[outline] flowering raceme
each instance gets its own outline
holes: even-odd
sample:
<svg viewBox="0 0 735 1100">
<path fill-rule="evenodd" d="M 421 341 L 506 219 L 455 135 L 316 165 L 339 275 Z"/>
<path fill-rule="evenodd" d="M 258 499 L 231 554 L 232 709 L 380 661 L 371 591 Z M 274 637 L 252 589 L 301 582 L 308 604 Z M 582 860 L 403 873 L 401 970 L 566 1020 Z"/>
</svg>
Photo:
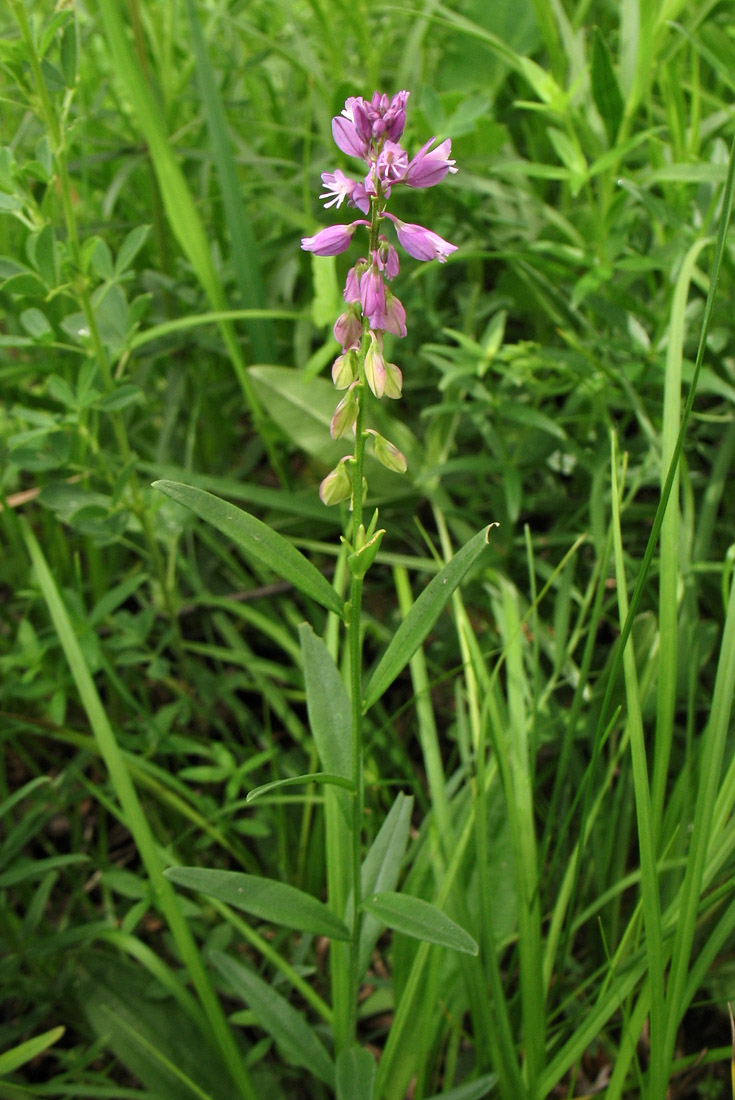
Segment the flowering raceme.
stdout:
<svg viewBox="0 0 735 1100">
<path fill-rule="evenodd" d="M 358 227 L 365 226 L 369 231 L 368 254 L 349 269 L 343 291 L 347 307 L 334 324 L 334 334 L 343 351 L 331 368 L 336 388 L 347 390 L 332 419 L 331 433 L 336 439 L 354 430 L 357 442 L 356 459 L 345 459 L 324 480 L 319 492 L 325 504 L 335 504 L 365 490 L 356 484 L 357 474 L 346 476 L 350 461 L 360 471 L 365 438 L 371 437 L 374 455 L 385 465 L 398 472 L 406 471 L 406 460 L 397 448 L 364 424 L 365 391 L 368 387 L 376 397 L 399 398 L 402 386 L 401 370 L 384 359 L 383 333 L 406 336 L 406 309 L 388 285 L 399 273 L 400 265 L 397 249 L 381 231 L 386 219 L 393 223 L 398 243 L 411 257 L 425 262 L 436 258 L 443 263 L 457 248 L 427 227 L 403 221 L 385 209 L 394 189 L 402 185 L 415 189 L 433 187 L 456 170 L 449 138 L 436 145 L 434 136 L 410 159 L 400 142 L 405 127 L 408 92 L 403 90 L 391 97 L 376 91 L 370 100 L 349 96 L 341 113 L 332 120 L 332 135 L 340 151 L 364 163 L 363 178 L 351 178 L 339 169 L 321 174 L 325 208 L 347 205 L 367 216 L 349 224 L 331 226 L 301 240 L 302 248 L 319 256 L 335 256 L 347 250 Z"/>
</svg>

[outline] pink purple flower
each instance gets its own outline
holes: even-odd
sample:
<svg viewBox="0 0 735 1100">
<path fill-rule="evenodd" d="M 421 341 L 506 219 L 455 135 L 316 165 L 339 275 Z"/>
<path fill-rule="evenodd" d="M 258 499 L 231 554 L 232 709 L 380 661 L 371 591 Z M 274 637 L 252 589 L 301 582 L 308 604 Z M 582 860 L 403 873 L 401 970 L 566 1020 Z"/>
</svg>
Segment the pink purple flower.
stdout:
<svg viewBox="0 0 735 1100">
<path fill-rule="evenodd" d="M 359 347 L 363 331 L 362 321 L 355 303 L 351 303 L 350 307 L 337 317 L 333 330 L 335 338 L 345 351 Z"/>
<path fill-rule="evenodd" d="M 325 190 L 318 198 L 323 199 L 331 200 L 324 203 L 325 209 L 335 205 L 338 209 L 345 199 L 350 199 L 357 185 L 356 181 L 344 175 L 342 171 L 338 169 L 333 173 L 322 173 L 321 177 Z"/>
<path fill-rule="evenodd" d="M 370 225 L 366 220 L 361 219 L 347 225 L 336 225 L 327 227 L 321 230 L 315 236 L 302 238 L 301 245 L 302 249 L 312 252 L 320 256 L 332 256 L 342 253 L 348 248 L 357 225 Z"/>
<path fill-rule="evenodd" d="M 423 261 L 427 261 L 435 258 L 444 263 L 448 255 L 457 250 L 456 246 L 445 240 L 432 231 L 418 224 L 403 222 L 392 214 L 386 212 L 385 216 L 389 218 L 395 225 L 399 242 L 404 249 L 413 257 Z"/>
<path fill-rule="evenodd" d="M 448 159 L 451 152 L 451 141 L 447 139 L 434 149 L 429 149 L 436 139 L 432 137 L 411 160 L 403 177 L 403 181 L 409 186 L 415 188 L 423 188 L 436 185 L 443 180 L 447 173 L 456 173 L 455 161 Z"/>
<path fill-rule="evenodd" d="M 374 263 L 369 266 L 360 279 L 361 304 L 363 313 L 367 318 L 372 329 L 385 329 L 387 320 L 386 313 L 386 289 L 380 271 Z"/>
<path fill-rule="evenodd" d="M 408 155 L 400 145 L 392 141 L 386 141 L 377 157 L 376 168 L 378 178 L 383 185 L 389 185 L 403 179 L 408 168 Z"/>
<path fill-rule="evenodd" d="M 379 237 L 379 247 L 374 256 L 375 261 L 380 269 L 388 279 L 392 279 L 399 274 L 400 267 L 398 254 L 395 248 L 382 233 Z"/>
<path fill-rule="evenodd" d="M 386 309 L 384 330 L 402 338 L 407 335 L 406 321 L 406 312 L 401 302 L 390 290 L 386 288 Z"/>
</svg>

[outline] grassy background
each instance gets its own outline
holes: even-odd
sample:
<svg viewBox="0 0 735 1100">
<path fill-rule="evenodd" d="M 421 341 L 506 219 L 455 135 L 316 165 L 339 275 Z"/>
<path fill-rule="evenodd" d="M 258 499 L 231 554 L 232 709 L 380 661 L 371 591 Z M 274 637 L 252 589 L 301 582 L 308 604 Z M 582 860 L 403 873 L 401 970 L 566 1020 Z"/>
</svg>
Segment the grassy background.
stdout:
<svg viewBox="0 0 735 1100">
<path fill-rule="evenodd" d="M 328 1097 L 328 1085 L 306 1080 L 297 1049 L 210 964 L 215 952 L 237 954 L 296 1008 L 329 1047 L 329 990 L 323 945 L 170 888 L 160 870 L 173 863 L 232 868 L 279 878 L 321 897 L 326 877 L 322 798 L 316 790 L 243 801 L 255 785 L 315 769 L 296 628 L 305 617 L 338 649 L 334 622 L 148 485 L 159 476 L 188 481 L 238 502 L 288 537 L 340 585 L 339 534 L 345 517 L 319 504 L 317 483 L 343 451 L 327 434 L 335 397 L 328 375 L 342 279 L 353 256 L 317 260 L 299 251 L 299 239 L 329 221 L 317 200 L 320 172 L 346 165 L 331 141 L 330 122 L 348 95 L 410 89 L 407 148 L 451 136 L 459 173 L 436 190 L 400 195 L 399 216 L 427 225 L 460 246 L 445 267 L 404 262 L 397 290 L 407 309 L 409 336 L 391 347 L 406 382 L 399 408 L 373 410 L 410 459 L 408 477 L 368 472 L 387 534 L 367 588 L 366 656 L 373 662 L 438 563 L 487 522 L 498 521 L 489 550 L 407 671 L 371 713 L 367 731 L 367 839 L 377 834 L 399 791 L 414 798 L 403 878 L 407 892 L 441 902 L 482 944 L 478 965 L 399 936 L 378 941 L 359 1022 L 364 1044 L 381 1055 L 377 1095 L 396 1100 L 465 1087 L 457 1098 L 576 1096 L 604 1086 L 606 1097 L 726 1096 L 732 964 L 735 767 L 730 729 L 734 660 L 732 456 L 735 449 L 732 236 L 715 241 L 728 216 L 734 52 L 730 5 L 706 0 L 396 3 L 94 0 L 74 8 L 15 0 L 0 10 L 3 124 L 0 157 L 0 529 L 2 533 L 0 867 L 3 1005 L 0 1050 L 50 1034 L 0 1066 L 0 1096 L 207 1096 Z M 715 261 L 721 264 L 718 292 L 707 307 Z"/>
</svg>

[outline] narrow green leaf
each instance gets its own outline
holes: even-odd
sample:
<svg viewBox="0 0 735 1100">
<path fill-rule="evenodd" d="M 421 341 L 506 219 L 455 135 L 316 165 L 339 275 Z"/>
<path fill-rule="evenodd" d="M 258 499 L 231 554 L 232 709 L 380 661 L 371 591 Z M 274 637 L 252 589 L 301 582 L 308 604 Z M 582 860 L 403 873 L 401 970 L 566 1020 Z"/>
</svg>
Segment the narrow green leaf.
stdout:
<svg viewBox="0 0 735 1100">
<path fill-rule="evenodd" d="M 325 772 L 316 772 L 274 781 L 261 785 L 249 791 L 246 797 L 246 802 L 250 803 L 258 798 L 279 788 L 309 785 L 313 783 L 325 785 L 337 785 L 352 792 L 353 788 L 351 781 L 342 776 Z"/>
<path fill-rule="evenodd" d="M 395 890 L 402 867 L 410 830 L 413 798 L 400 791 L 362 863 L 362 896 Z M 365 972 L 383 926 L 382 921 L 366 913 L 361 929 L 359 955 L 359 971 L 362 976 Z M 346 918 L 351 921 L 352 901 Z"/>
<path fill-rule="evenodd" d="M 186 8 L 191 29 L 193 50 L 196 61 L 195 69 L 222 196 L 222 201 L 230 244 L 232 261 L 243 307 L 263 307 L 266 298 L 260 265 L 258 245 L 242 197 L 242 185 L 232 151 L 226 115 L 194 0 L 186 0 Z M 257 361 L 268 362 L 274 360 L 275 350 L 270 327 L 261 319 L 252 319 L 247 323 Z"/>
<path fill-rule="evenodd" d="M 247 1070 L 206 972 L 191 932 L 181 913 L 174 891 L 162 872 L 161 855 L 131 779 L 126 759 L 119 747 L 60 593 L 36 537 L 28 524 L 21 519 L 21 530 L 42 593 L 102 757 L 124 816 L 154 889 L 158 905 L 165 917 L 181 957 L 199 997 L 219 1052 L 220 1064 L 226 1066 L 241 1100 L 255 1100 L 256 1095 Z"/>
<path fill-rule="evenodd" d="M 10 1073 L 42 1053 L 59 1040 L 66 1030 L 63 1026 L 58 1026 L 28 1040 L 1 1054 L 0 1055 L 0 1076 Z"/>
<path fill-rule="evenodd" d="M 489 530 L 497 524 L 490 524 L 466 543 L 433 579 L 420 595 L 394 635 L 373 673 L 365 691 L 364 710 L 368 709 L 380 698 L 406 665 L 431 630 L 444 607 L 468 570 L 489 542 Z"/>
<path fill-rule="evenodd" d="M 236 992 L 246 1002 L 261 1026 L 276 1042 L 286 1060 L 293 1065 L 303 1066 L 316 1077 L 333 1089 L 335 1082 L 335 1070 L 333 1062 L 302 1014 L 295 1009 L 269 985 L 246 967 L 220 952 L 212 952 L 212 960 L 220 972 L 231 984 Z"/>
<path fill-rule="evenodd" d="M 593 34 L 591 72 L 591 88 L 595 104 L 603 121 L 610 146 L 614 145 L 623 115 L 624 105 L 608 46 L 599 28 L 595 27 Z"/>
<path fill-rule="evenodd" d="M 322 764 L 329 772 L 351 779 L 351 711 L 349 697 L 339 672 L 326 646 L 306 622 L 299 626 L 299 632 L 304 668 L 305 685 L 310 726 Z"/>
<path fill-rule="evenodd" d="M 317 899 L 285 883 L 244 873 L 192 867 L 174 867 L 166 870 L 165 875 L 173 883 L 208 895 L 261 919 L 301 931 L 336 939 L 348 940 L 350 934 L 345 924 Z"/>
<path fill-rule="evenodd" d="M 376 1071 L 376 1065 L 375 1060 L 368 1050 L 355 1044 L 340 1051 L 336 1064 L 336 1086 L 337 1100 L 373 1100 Z"/>
<path fill-rule="evenodd" d="M 145 242 L 150 232 L 150 225 L 140 225 L 131 230 L 125 238 L 116 257 L 115 268 L 115 274 L 119 276 L 128 270 L 138 252 Z"/>
<path fill-rule="evenodd" d="M 435 1094 L 426 1100 L 483 1100 L 497 1084 L 497 1074 L 491 1073 L 441 1093 Z"/>
<path fill-rule="evenodd" d="M 385 892 L 372 895 L 363 901 L 361 908 L 376 917 L 389 927 L 414 938 L 475 956 L 479 953 L 479 946 L 471 935 L 439 909 L 422 899 L 395 892 Z"/>
<path fill-rule="evenodd" d="M 152 483 L 154 487 L 191 510 L 226 536 L 248 555 L 268 567 L 299 590 L 338 615 L 344 617 L 343 602 L 319 571 L 289 542 L 265 524 L 248 513 L 203 490 L 176 482 L 162 480 Z"/>
</svg>

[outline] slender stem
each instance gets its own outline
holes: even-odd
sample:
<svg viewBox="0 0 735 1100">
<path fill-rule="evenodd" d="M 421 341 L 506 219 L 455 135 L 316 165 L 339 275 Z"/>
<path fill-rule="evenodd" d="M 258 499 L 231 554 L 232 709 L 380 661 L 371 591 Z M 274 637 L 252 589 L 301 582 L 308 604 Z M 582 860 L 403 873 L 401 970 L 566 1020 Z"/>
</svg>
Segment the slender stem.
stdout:
<svg viewBox="0 0 735 1100">
<path fill-rule="evenodd" d="M 362 917 L 361 847 L 364 800 L 362 721 L 362 642 L 361 621 L 363 577 L 353 575 L 351 579 L 348 630 L 351 708 L 351 775 L 354 792 L 352 803 L 352 857 L 354 912 L 352 932 L 350 971 L 351 996 L 350 1001 L 351 1018 L 348 1032 L 353 1042 L 356 1037 L 357 1013 L 360 980 L 359 965 L 359 951 Z M 355 428 L 355 446 L 352 464 L 352 515 L 350 527 L 353 547 L 357 549 L 363 523 L 364 481 L 363 475 L 366 437 L 365 426 L 365 408 L 368 388 L 365 372 L 365 361 L 371 338 L 368 318 L 363 316 L 363 330 L 358 359 L 358 410 Z M 377 197 L 371 202 L 370 255 L 377 249 L 379 223 L 382 206 L 381 198 Z"/>
</svg>

